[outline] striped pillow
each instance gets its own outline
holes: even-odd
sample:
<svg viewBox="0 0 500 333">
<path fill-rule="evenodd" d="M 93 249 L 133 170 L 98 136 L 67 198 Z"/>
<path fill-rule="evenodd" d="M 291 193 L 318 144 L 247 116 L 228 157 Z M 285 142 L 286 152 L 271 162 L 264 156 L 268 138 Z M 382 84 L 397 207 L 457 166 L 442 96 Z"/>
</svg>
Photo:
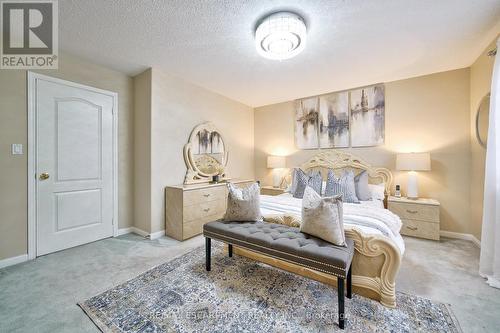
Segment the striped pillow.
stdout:
<svg viewBox="0 0 500 333">
<path fill-rule="evenodd" d="M 293 197 L 302 199 L 304 195 L 305 187 L 309 186 L 315 190 L 321 196 L 322 181 L 322 177 L 320 171 L 313 172 L 309 172 L 307 175 L 301 168 L 295 168 L 293 171 L 292 188 L 291 192 Z"/>
<path fill-rule="evenodd" d="M 350 203 L 359 203 L 359 199 L 357 198 L 356 193 L 354 178 L 354 172 L 351 170 L 344 170 L 340 178 L 335 177 L 333 170 L 328 170 L 327 182 L 325 192 L 325 196 L 330 197 L 337 195 L 342 194 L 342 198 L 343 202 Z"/>
</svg>

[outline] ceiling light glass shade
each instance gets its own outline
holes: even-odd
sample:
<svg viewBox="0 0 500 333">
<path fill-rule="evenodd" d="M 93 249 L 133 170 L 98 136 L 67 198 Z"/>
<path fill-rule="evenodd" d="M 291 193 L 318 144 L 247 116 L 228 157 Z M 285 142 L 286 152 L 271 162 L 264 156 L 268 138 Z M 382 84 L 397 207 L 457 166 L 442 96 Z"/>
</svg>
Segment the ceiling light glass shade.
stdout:
<svg viewBox="0 0 500 333">
<path fill-rule="evenodd" d="M 305 47 L 307 30 L 303 19 L 296 14 L 289 12 L 277 12 L 263 19 L 256 29 L 255 36 L 256 48 L 259 54 L 268 59 L 281 60 L 292 58 L 301 52 Z"/>
</svg>

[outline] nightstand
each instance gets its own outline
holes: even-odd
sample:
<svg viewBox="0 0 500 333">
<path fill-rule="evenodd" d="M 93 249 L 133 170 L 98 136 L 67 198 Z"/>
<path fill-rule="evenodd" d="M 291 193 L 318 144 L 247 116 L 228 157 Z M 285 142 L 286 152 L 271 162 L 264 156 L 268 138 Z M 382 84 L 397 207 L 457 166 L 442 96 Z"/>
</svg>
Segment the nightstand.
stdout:
<svg viewBox="0 0 500 333">
<path fill-rule="evenodd" d="M 388 198 L 388 209 L 400 217 L 403 224 L 400 234 L 404 235 L 435 240 L 439 240 L 440 236 L 440 204 L 437 200 L 424 198 L 414 199 L 391 197 Z"/>
<path fill-rule="evenodd" d="M 285 193 L 285 189 L 277 188 L 276 188 L 272 186 L 262 186 L 260 191 L 261 195 L 269 195 L 274 196 L 279 195 Z"/>
</svg>

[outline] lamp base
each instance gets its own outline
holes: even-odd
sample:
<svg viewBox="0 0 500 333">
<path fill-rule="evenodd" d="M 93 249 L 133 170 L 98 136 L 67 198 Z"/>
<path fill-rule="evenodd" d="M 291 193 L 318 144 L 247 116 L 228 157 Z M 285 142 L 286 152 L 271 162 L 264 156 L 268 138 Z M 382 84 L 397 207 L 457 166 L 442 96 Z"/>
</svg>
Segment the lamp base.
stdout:
<svg viewBox="0 0 500 333">
<path fill-rule="evenodd" d="M 273 187 L 275 188 L 279 188 L 281 183 L 281 169 L 277 168 L 276 168 L 272 170 L 273 176 Z"/>
<path fill-rule="evenodd" d="M 408 174 L 407 196 L 408 199 L 414 199 L 414 200 L 418 199 L 418 177 L 417 172 L 411 170 Z"/>
</svg>

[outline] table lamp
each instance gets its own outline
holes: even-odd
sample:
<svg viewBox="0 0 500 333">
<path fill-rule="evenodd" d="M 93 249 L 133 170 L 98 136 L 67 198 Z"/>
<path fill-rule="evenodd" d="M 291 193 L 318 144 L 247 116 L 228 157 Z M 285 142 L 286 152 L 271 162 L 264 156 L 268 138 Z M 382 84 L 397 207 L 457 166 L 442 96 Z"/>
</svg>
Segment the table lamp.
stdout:
<svg viewBox="0 0 500 333">
<path fill-rule="evenodd" d="M 277 188 L 281 187 L 280 186 L 282 175 L 282 171 L 286 166 L 286 158 L 283 156 L 268 156 L 267 159 L 267 168 L 273 169 L 273 187 Z"/>
<path fill-rule="evenodd" d="M 400 171 L 409 171 L 408 175 L 407 196 L 410 199 L 418 199 L 418 176 L 417 171 L 431 171 L 431 162 L 429 153 L 405 153 L 403 154 L 397 154 L 396 161 L 396 169 Z"/>
</svg>

